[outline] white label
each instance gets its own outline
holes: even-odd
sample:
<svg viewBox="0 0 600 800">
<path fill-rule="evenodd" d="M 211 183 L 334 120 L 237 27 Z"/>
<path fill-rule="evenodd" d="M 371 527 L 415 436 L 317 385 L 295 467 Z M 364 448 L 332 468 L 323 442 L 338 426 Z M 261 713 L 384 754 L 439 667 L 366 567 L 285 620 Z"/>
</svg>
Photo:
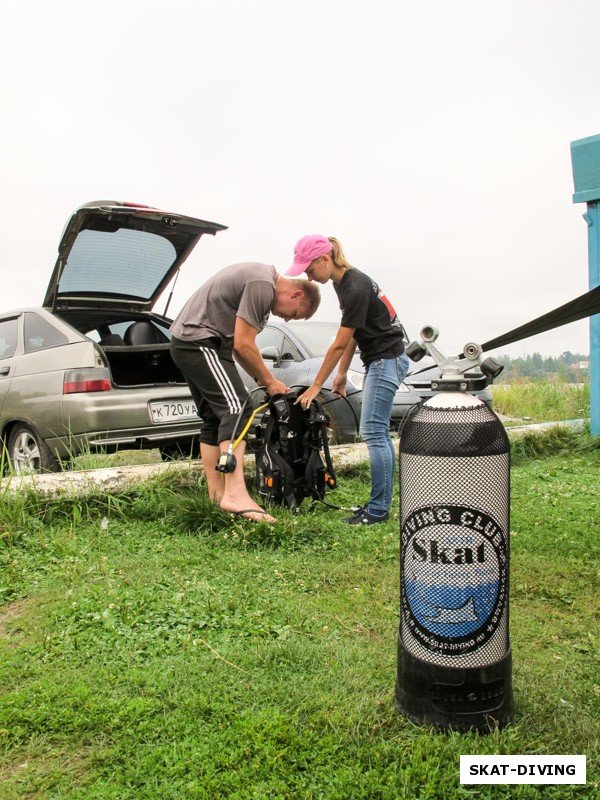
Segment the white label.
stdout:
<svg viewBox="0 0 600 800">
<path fill-rule="evenodd" d="M 586 755 L 558 755 L 536 756 L 512 755 L 460 755 L 460 784 L 586 784 Z"/>
</svg>

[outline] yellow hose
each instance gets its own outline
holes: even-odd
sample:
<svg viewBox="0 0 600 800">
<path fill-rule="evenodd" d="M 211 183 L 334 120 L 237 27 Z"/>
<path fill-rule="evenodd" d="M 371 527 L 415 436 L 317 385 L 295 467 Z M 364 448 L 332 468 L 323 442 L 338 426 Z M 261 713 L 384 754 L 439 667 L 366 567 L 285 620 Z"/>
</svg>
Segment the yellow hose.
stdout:
<svg viewBox="0 0 600 800">
<path fill-rule="evenodd" d="M 250 417 L 246 425 L 241 433 L 235 441 L 233 446 L 233 450 L 238 446 L 239 442 L 243 439 L 249 428 L 256 414 L 260 411 L 268 407 L 269 403 L 268 402 L 256 408 Z"/>
</svg>

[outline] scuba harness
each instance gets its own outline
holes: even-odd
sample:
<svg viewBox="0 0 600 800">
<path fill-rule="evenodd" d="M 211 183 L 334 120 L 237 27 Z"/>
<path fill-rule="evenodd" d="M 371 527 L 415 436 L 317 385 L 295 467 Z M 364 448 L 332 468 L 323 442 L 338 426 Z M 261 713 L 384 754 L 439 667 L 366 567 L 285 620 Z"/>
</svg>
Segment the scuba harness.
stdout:
<svg viewBox="0 0 600 800">
<path fill-rule="evenodd" d="M 329 419 L 323 407 L 332 400 L 321 402 L 313 400 L 309 408 L 305 409 L 294 403 L 307 387 L 298 385 L 299 391 L 267 398 L 255 409 L 239 435 L 237 431 L 242 419 L 244 410 L 255 392 L 265 391 L 265 387 L 259 386 L 249 392 L 236 421 L 228 449 L 222 452 L 215 469 L 222 473 L 234 472 L 237 462 L 234 450 L 246 435 L 255 416 L 261 411 L 265 412 L 259 424 L 254 428 L 255 438 L 251 449 L 255 452 L 256 472 L 254 482 L 259 494 L 268 502 L 285 505 L 297 513 L 304 498 L 312 498 L 312 507 L 317 501 L 334 510 L 357 511 L 357 506 L 346 507 L 325 502 L 326 491 L 338 487 L 330 452 L 327 428 Z"/>
<path fill-rule="evenodd" d="M 298 512 L 304 497 L 329 505 L 324 499 L 327 489 L 332 490 L 337 484 L 330 453 L 327 434 L 328 419 L 320 402 L 314 399 L 307 410 L 294 403 L 299 395 L 291 393 L 286 395 L 276 395 L 270 399 L 257 431 L 259 449 L 256 453 L 256 474 L 255 483 L 259 494 L 267 501 L 283 505 Z"/>
</svg>

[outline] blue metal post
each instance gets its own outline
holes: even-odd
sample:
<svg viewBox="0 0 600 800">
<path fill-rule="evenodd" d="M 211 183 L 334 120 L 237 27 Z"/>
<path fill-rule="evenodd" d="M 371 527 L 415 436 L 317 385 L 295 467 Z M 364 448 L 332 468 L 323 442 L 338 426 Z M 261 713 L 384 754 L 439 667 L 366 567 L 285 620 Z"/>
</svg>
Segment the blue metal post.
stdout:
<svg viewBox="0 0 600 800">
<path fill-rule="evenodd" d="M 590 415 L 591 433 L 595 436 L 600 436 L 600 313 L 590 317 L 590 369 L 589 373 L 590 381 Z M 589 273 L 589 285 L 591 289 L 600 284 L 600 203 L 591 201 L 587 206 L 587 212 L 583 215 L 588 225 L 588 251 Z"/>
<path fill-rule="evenodd" d="M 575 191 L 573 198 L 574 203 L 587 202 L 587 212 L 583 215 L 588 225 L 588 248 L 589 286 L 590 290 L 600 285 L 600 135 L 571 142 L 571 153 Z M 590 317 L 590 422 L 592 435 L 600 437 L 600 313 Z"/>
</svg>

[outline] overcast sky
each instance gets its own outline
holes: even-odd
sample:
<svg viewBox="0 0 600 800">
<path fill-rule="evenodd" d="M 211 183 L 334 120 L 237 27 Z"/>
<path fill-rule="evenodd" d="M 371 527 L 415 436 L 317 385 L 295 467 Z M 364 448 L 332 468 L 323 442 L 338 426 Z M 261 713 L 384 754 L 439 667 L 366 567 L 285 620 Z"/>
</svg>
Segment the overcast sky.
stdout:
<svg viewBox="0 0 600 800">
<path fill-rule="evenodd" d="M 75 207 L 92 200 L 129 200 L 222 223 L 230 229 L 202 240 L 182 270 L 170 310 L 175 314 L 203 279 L 230 263 L 255 259 L 288 269 L 296 240 L 309 232 L 339 237 L 350 262 L 376 279 L 394 304 L 413 339 L 426 323 L 440 328 L 439 348 L 451 354 L 468 341 L 487 341 L 588 291 L 586 206 L 572 204 L 571 141 L 600 133 L 600 89 L 598 85 L 599 0 L 393 1 L 305 0 L 293 3 L 271 0 L 127 0 L 24 2 L 3 4 L 0 40 L 1 134 L 0 260 L 3 275 L 2 310 L 42 303 L 63 226 Z M 565 351 L 589 353 L 587 320 L 529 339 L 495 353 L 557 355 Z M 340 319 L 332 286 L 325 286 L 319 319 Z"/>
</svg>

